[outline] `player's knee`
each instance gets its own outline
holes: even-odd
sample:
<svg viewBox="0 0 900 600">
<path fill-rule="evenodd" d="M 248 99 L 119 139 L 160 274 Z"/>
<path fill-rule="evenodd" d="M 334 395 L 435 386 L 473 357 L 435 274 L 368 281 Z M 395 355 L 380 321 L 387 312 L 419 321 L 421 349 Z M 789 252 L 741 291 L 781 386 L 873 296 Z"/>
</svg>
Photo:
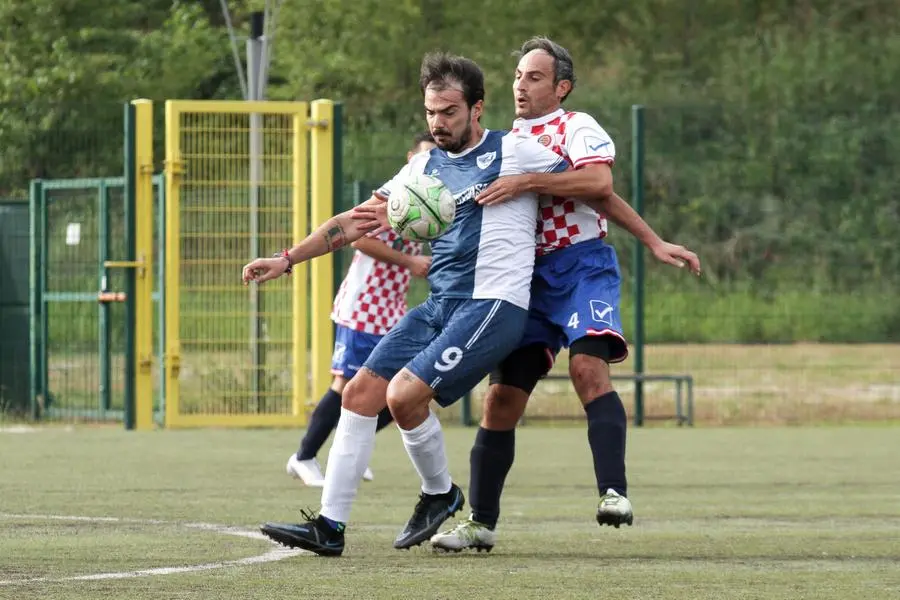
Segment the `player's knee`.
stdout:
<svg viewBox="0 0 900 600">
<path fill-rule="evenodd" d="M 608 363 L 604 360 L 595 356 L 584 354 L 575 354 L 570 357 L 569 368 L 570 377 L 577 393 L 583 404 L 587 404 L 596 398 L 613 390 Z"/>
<path fill-rule="evenodd" d="M 394 419 L 402 429 L 411 429 L 416 427 L 428 417 L 430 400 L 433 394 L 432 390 L 423 382 L 404 370 L 389 383 L 386 392 L 386 400 Z"/>
<path fill-rule="evenodd" d="M 525 391 L 515 387 L 504 385 L 495 384 L 490 386 L 484 401 L 483 417 L 481 423 L 482 428 L 495 431 L 507 431 L 515 428 L 524 413 L 529 396 Z"/>
<path fill-rule="evenodd" d="M 376 416 L 386 405 L 385 397 L 387 381 L 370 372 L 361 371 L 350 380 L 343 389 L 342 398 L 342 408 L 363 416 Z"/>
</svg>

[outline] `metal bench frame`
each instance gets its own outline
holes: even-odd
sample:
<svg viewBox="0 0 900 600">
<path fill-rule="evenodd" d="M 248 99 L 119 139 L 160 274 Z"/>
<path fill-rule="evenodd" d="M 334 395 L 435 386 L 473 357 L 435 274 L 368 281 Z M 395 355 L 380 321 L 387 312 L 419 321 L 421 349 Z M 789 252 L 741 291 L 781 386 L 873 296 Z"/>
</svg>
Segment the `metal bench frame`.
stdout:
<svg viewBox="0 0 900 600">
<path fill-rule="evenodd" d="M 643 415 L 643 420 L 666 420 L 675 419 L 678 426 L 694 426 L 693 376 L 685 374 L 636 374 L 611 375 L 611 381 L 650 382 L 658 381 L 675 383 L 675 415 Z M 566 374 L 548 374 L 544 380 L 564 381 L 570 379 Z"/>
</svg>

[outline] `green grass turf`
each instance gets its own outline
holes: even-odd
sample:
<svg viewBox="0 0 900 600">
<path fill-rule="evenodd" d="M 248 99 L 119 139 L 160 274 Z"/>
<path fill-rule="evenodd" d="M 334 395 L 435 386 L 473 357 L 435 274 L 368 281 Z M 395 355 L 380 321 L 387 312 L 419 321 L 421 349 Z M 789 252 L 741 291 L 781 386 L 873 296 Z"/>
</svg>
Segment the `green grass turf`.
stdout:
<svg viewBox="0 0 900 600">
<path fill-rule="evenodd" d="M 170 575 L 94 581 L 47 581 L 0 585 L 0 599 L 191 598 L 617 598 L 717 599 L 722 598 L 900 598 L 900 487 L 897 477 L 900 429 L 886 426 L 798 428 L 634 429 L 629 438 L 629 474 L 636 519 L 634 528 L 600 529 L 593 520 L 597 496 L 583 427 L 525 426 L 518 433 L 517 464 L 508 480 L 497 548 L 490 554 L 436 555 L 424 548 L 398 553 L 390 544 L 415 503 L 418 482 L 394 428 L 380 434 L 372 465 L 377 479 L 362 486 L 349 529 L 346 554 L 339 560 L 300 555 L 277 562 Z M 253 529 L 263 520 L 299 520 L 299 507 L 318 507 L 319 491 L 302 487 L 283 473 L 283 464 L 297 442 L 298 432 L 201 430 L 128 433 L 113 428 L 56 428 L 24 433 L 0 433 L 0 499 L 0 581 L 63 577 L 158 567 L 199 565 L 260 555 L 272 549 L 268 542 L 184 527 L 186 523 L 203 522 Z M 465 484 L 473 430 L 447 428 L 446 435 L 454 478 Z M 66 515 L 164 520 L 163 524 L 129 521 L 97 522 L 57 520 L 9 515 Z"/>
</svg>

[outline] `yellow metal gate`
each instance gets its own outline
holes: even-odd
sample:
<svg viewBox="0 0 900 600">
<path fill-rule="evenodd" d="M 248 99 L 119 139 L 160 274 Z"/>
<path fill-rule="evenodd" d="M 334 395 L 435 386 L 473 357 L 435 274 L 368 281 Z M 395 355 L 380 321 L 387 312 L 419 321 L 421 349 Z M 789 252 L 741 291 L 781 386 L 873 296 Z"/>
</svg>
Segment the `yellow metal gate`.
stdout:
<svg viewBox="0 0 900 600">
<path fill-rule="evenodd" d="M 252 257 L 270 255 L 308 236 L 310 218 L 316 225 L 332 214 L 333 104 L 325 99 L 312 102 L 167 101 L 166 106 L 166 427 L 303 425 L 307 399 L 323 393 L 328 384 L 333 331 L 328 317 L 331 299 L 332 261 L 330 256 L 312 261 L 312 282 L 308 265 L 296 265 L 293 275 L 260 286 L 240 284 L 240 268 Z M 311 313 L 312 336 L 307 324 Z"/>
</svg>

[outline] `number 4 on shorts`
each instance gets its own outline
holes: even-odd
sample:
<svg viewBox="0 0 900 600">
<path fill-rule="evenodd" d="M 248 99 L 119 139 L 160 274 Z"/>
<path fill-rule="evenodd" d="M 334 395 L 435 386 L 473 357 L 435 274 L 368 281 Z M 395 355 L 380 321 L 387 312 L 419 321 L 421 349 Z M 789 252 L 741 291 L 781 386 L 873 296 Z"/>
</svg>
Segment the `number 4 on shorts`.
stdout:
<svg viewBox="0 0 900 600">
<path fill-rule="evenodd" d="M 568 322 L 568 327 L 575 329 L 577 329 L 579 325 L 578 313 L 574 312 L 571 316 Z"/>
</svg>

